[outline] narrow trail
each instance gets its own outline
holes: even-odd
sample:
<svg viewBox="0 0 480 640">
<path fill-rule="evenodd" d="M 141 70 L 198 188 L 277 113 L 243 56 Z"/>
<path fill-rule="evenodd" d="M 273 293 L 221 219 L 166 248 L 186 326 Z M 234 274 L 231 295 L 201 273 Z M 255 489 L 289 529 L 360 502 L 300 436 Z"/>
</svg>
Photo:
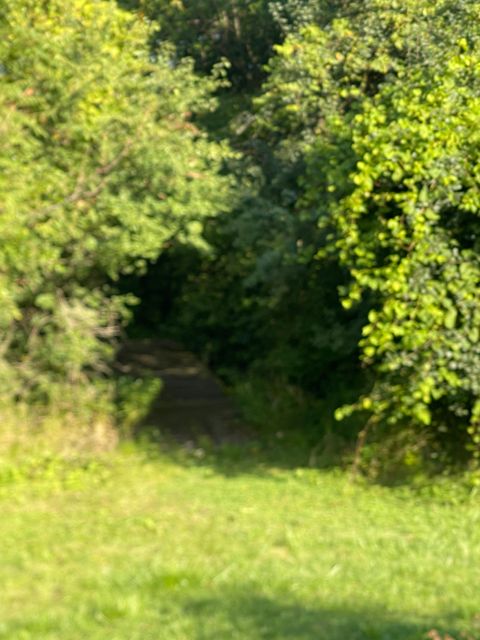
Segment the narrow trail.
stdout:
<svg viewBox="0 0 480 640">
<path fill-rule="evenodd" d="M 241 420 L 233 402 L 228 396 L 220 382 L 198 359 L 195 355 L 187 351 L 181 345 L 169 340 L 128 340 L 123 346 L 118 356 L 118 368 L 121 373 L 137 377 L 159 377 L 163 382 L 162 390 L 152 404 L 149 412 L 138 428 L 157 427 L 180 443 L 195 443 L 207 436 L 215 445 L 242 443 L 248 438 L 248 432 Z"/>
</svg>

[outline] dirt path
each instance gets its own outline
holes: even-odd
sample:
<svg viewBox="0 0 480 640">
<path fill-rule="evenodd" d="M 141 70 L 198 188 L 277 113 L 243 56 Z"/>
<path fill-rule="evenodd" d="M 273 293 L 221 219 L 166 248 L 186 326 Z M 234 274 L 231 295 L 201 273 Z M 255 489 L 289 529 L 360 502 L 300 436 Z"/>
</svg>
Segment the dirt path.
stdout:
<svg viewBox="0 0 480 640">
<path fill-rule="evenodd" d="M 182 443 L 194 443 L 206 436 L 217 445 L 243 442 L 247 437 L 247 430 L 241 423 L 233 402 L 226 394 L 221 384 L 205 366 L 191 353 L 173 341 L 148 339 L 127 341 L 118 355 L 118 367 L 122 373 L 139 377 L 150 376 L 158 376 L 163 381 L 163 389 L 152 405 L 149 413 L 140 426 L 147 427 L 159 427 L 165 433 Z"/>
</svg>

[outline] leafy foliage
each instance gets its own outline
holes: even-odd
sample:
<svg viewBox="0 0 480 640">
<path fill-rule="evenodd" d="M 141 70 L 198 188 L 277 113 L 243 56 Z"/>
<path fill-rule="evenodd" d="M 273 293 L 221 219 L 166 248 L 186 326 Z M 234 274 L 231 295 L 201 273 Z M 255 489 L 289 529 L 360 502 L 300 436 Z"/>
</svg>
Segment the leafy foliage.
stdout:
<svg viewBox="0 0 480 640">
<path fill-rule="evenodd" d="M 1 177 L 0 324 L 3 334 L 0 374 L 9 393 L 16 395 L 22 387 L 44 397 L 65 384 L 78 385 L 91 372 L 103 373 L 111 342 L 136 295 L 143 301 L 136 313 L 137 331 L 162 331 L 181 338 L 227 377 L 243 372 L 315 395 L 325 407 L 327 397 L 345 400 L 336 417 L 357 411 L 365 423 L 379 425 L 403 441 L 405 427 L 417 445 L 434 440 L 478 455 L 480 440 L 480 330 L 478 238 L 479 184 L 479 7 L 475 0 L 308 0 L 202 1 L 124 0 L 121 10 L 113 0 L 70 0 L 66 3 L 5 0 L 0 18 L 0 99 Z"/>
<path fill-rule="evenodd" d="M 430 429 L 445 447 L 446 441 L 476 451 L 478 410 L 478 220 L 478 33 L 478 7 L 475 2 L 370 0 L 366 2 L 308 2 L 272 3 L 269 11 L 286 36 L 267 66 L 267 77 L 250 113 L 231 120 L 231 138 L 245 156 L 240 170 L 246 194 L 235 210 L 210 222 L 205 233 L 214 250 L 199 268 L 200 276 L 189 272 L 174 319 L 195 348 L 205 352 L 216 366 L 256 367 L 320 394 L 339 385 L 369 388 L 356 403 L 337 410 L 340 418 L 357 409 L 376 423 L 415 427 L 422 442 Z"/>
<path fill-rule="evenodd" d="M 189 61 L 172 62 L 173 51 L 165 46 L 152 60 L 147 42 L 152 29 L 143 21 L 108 1 L 75 0 L 38 3 L 31 0 L 5 1 L 0 24 L 1 202 L 0 297 L 5 379 L 18 391 L 15 382 L 44 394 L 51 391 L 53 381 L 79 383 L 88 369 L 96 369 L 128 300 L 113 296 L 106 283 L 122 273 L 141 268 L 147 258 L 155 258 L 172 237 L 198 238 L 202 218 L 223 209 L 229 189 L 228 180 L 218 176 L 227 151 L 224 146 L 210 142 L 191 120 L 191 115 L 213 107 L 211 93 L 217 86 L 216 79 L 197 79 Z"/>
<path fill-rule="evenodd" d="M 180 56 L 190 56 L 195 60 L 197 71 L 208 72 L 222 59 L 227 60 L 231 68 L 229 76 L 236 88 L 256 85 L 263 75 L 262 67 L 271 53 L 271 47 L 280 38 L 280 30 L 278 24 L 271 16 L 268 0 L 230 0 L 226 2 L 219 0 L 138 0 L 124 0 L 121 4 L 127 7 L 136 9 L 158 22 L 160 28 L 153 39 L 154 47 L 165 40 L 175 42 Z"/>
<path fill-rule="evenodd" d="M 325 29 L 309 27 L 286 40 L 273 64 L 266 94 L 261 99 L 265 125 L 275 134 L 302 134 L 307 167 L 301 206 L 307 211 L 316 210 L 320 226 L 325 229 L 325 241 L 319 256 L 336 255 L 352 276 L 351 286 L 343 287 L 344 305 L 348 309 L 363 297 L 371 307 L 360 344 L 363 362 L 373 370 L 373 389 L 353 406 L 373 413 L 375 420 L 429 425 L 432 420 L 443 430 L 467 423 L 475 442 L 478 411 L 478 295 L 479 267 L 476 247 L 478 199 L 477 157 L 478 153 L 478 39 L 472 26 L 479 17 L 476 3 L 402 3 L 402 10 L 396 3 L 379 1 L 367 3 L 357 15 L 337 18 Z"/>
</svg>

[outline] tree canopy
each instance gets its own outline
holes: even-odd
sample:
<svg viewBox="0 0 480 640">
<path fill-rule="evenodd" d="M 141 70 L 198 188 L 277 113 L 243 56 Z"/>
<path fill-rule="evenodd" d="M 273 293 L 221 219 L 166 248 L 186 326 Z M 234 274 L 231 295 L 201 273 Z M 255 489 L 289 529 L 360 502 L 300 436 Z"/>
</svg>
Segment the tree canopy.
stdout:
<svg viewBox="0 0 480 640">
<path fill-rule="evenodd" d="M 230 180 L 219 175 L 228 152 L 225 145 L 211 142 L 194 121 L 194 116 L 213 107 L 212 94 L 218 83 L 214 77 L 201 79 L 193 73 L 191 61 L 177 60 L 168 45 L 151 55 L 148 43 L 153 26 L 134 14 L 119 9 L 114 2 L 83 0 L 36 2 L 32 0 L 7 0 L 3 5 L 0 27 L 1 197 L 1 321 L 6 379 L 46 391 L 53 378 L 78 381 L 88 368 L 94 367 L 106 343 L 101 339 L 112 334 L 125 302 L 112 294 L 111 283 L 122 273 L 141 269 L 147 259 L 155 258 L 173 237 L 198 240 L 202 219 L 226 209 Z"/>
<path fill-rule="evenodd" d="M 273 1 L 69 0 L 4 0 L 0 21 L 1 250 L 0 255 L 0 325 L 3 333 L 1 371 L 13 394 L 22 387 L 44 398 L 57 384 L 75 384 L 102 367 L 121 318 L 129 315 L 135 294 L 142 301 L 134 316 L 145 330 L 173 334 L 199 352 L 229 380 L 248 372 L 273 377 L 321 398 L 334 397 L 338 419 L 356 413 L 361 423 L 379 425 L 391 434 L 402 430 L 457 442 L 478 455 L 480 324 L 478 252 L 480 72 L 479 6 L 474 0 L 295 0 Z"/>
</svg>

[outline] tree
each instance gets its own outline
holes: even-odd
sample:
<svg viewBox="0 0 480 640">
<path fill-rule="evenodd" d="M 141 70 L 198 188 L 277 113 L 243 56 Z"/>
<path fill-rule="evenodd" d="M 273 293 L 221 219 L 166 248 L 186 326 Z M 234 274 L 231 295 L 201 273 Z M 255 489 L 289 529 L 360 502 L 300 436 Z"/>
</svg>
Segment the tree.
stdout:
<svg viewBox="0 0 480 640">
<path fill-rule="evenodd" d="M 0 20 L 0 108 L 1 168 L 0 185 L 1 215 L 0 284 L 3 376 L 17 392 L 22 387 L 46 396 L 56 383 L 79 383 L 89 370 L 102 369 L 101 362 L 128 300 L 115 295 L 111 284 L 121 273 L 141 269 L 146 259 L 155 258 L 173 237 L 198 240 L 203 218 L 224 210 L 230 193 L 229 180 L 220 175 L 228 151 L 224 145 L 212 143 L 193 121 L 193 116 L 214 107 L 211 95 L 218 85 L 216 78 L 196 78 L 190 61 L 178 60 L 169 46 L 162 47 L 153 58 L 148 45 L 153 26 L 106 0 L 50 0 L 41 4 L 33 0 L 4 0 Z"/>
<path fill-rule="evenodd" d="M 278 24 L 272 17 L 268 0 L 124 0 L 120 3 L 125 7 L 140 11 L 159 24 L 159 30 L 153 38 L 154 48 L 165 40 L 174 42 L 180 55 L 192 57 L 195 61 L 197 71 L 209 72 L 215 64 L 224 59 L 228 60 L 230 67 L 229 77 L 235 88 L 255 87 L 264 75 L 262 68 L 270 56 L 273 44 L 279 40 L 281 31 Z"/>
<path fill-rule="evenodd" d="M 303 4 L 301 18 L 310 15 L 311 25 L 301 19 L 282 44 L 276 46 L 260 96 L 255 100 L 255 111 L 240 137 L 258 184 L 257 199 L 249 200 L 226 221 L 216 220 L 223 228 L 216 241 L 236 253 L 235 273 L 226 266 L 218 272 L 230 274 L 249 310 L 260 313 L 270 339 L 264 347 L 269 353 L 283 354 L 272 361 L 298 381 L 295 371 L 310 372 L 308 386 L 315 390 L 314 376 L 322 382 L 332 369 L 331 363 L 349 362 L 350 371 L 356 371 L 356 325 L 363 322 L 363 335 L 358 344 L 368 389 L 356 403 L 337 412 L 339 417 L 357 408 L 374 422 L 443 435 L 464 447 L 467 429 L 478 442 L 478 287 L 477 237 L 478 233 L 477 163 L 478 67 L 478 3 L 447 0 L 436 3 L 421 1 L 370 0 L 366 2 L 331 3 L 328 11 L 318 13 L 312 3 Z M 348 315 L 337 312 L 331 291 L 337 289 Z M 315 348 L 320 335 L 330 349 L 328 356 Z M 237 306 L 238 325 L 246 312 Z M 209 305 L 211 319 L 216 305 Z"/>
<path fill-rule="evenodd" d="M 355 407 L 373 415 L 373 422 L 414 426 L 421 430 L 430 425 L 452 434 L 450 438 L 464 440 L 465 426 L 478 444 L 477 426 L 479 413 L 478 286 L 480 272 L 478 260 L 478 133 L 479 45 L 475 25 L 478 20 L 478 5 L 473 2 L 403 2 L 374 0 L 361 6 L 354 3 L 326 27 L 310 26 L 289 37 L 279 49 L 261 102 L 265 124 L 276 137 L 287 131 L 291 139 L 302 141 L 295 147 L 306 161 L 300 210 L 314 212 L 325 235 L 318 259 L 334 255 L 350 272 L 351 285 L 340 289 L 346 309 L 362 301 L 371 307 L 360 344 L 364 364 L 371 373 L 372 389 L 352 407 L 339 411 L 340 417 Z"/>
<path fill-rule="evenodd" d="M 480 139 L 478 133 L 479 52 L 474 42 L 460 37 L 449 49 L 439 67 L 412 67 L 397 81 L 385 86 L 353 121 L 353 148 L 358 160 L 349 178 L 353 185 L 351 192 L 332 207 L 331 214 L 337 230 L 335 245 L 353 277 L 353 282 L 343 304 L 349 305 L 367 291 L 371 291 L 375 300 L 361 344 L 365 362 L 375 368 L 375 382 L 371 394 L 361 399 L 361 405 L 391 423 L 408 420 L 427 425 L 433 421 L 438 425 L 451 426 L 457 422 L 476 426 L 480 411 L 478 378 L 480 363 L 479 334 L 480 312 L 479 300 L 480 264 L 478 256 L 478 214 L 480 203 L 477 162 Z"/>
</svg>

